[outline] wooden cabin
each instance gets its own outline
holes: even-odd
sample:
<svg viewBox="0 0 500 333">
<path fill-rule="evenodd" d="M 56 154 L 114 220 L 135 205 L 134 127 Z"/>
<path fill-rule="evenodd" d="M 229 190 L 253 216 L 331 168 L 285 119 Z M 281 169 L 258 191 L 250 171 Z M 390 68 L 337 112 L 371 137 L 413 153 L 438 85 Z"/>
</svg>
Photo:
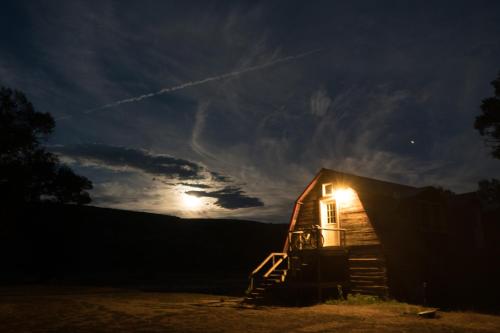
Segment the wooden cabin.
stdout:
<svg viewBox="0 0 500 333">
<path fill-rule="evenodd" d="M 449 283 L 453 252 L 455 241 L 471 231 L 471 223 L 458 232 L 450 232 L 450 209 L 453 196 L 450 192 L 431 187 L 418 188 L 354 175 L 326 169 L 322 169 L 307 186 L 294 205 L 288 232 L 282 252 L 271 253 L 251 274 L 247 300 L 251 301 L 280 300 L 288 302 L 299 302 L 316 301 L 358 293 L 389 297 L 416 303 L 437 302 L 440 294 L 446 294 Z M 468 210 L 468 215 L 475 215 L 474 211 Z"/>
</svg>

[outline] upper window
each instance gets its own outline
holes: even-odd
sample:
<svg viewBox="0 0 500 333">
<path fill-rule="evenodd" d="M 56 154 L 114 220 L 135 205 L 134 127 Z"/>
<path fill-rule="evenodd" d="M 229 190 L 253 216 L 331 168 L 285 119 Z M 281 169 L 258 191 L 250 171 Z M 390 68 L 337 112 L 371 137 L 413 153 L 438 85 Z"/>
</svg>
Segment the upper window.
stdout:
<svg viewBox="0 0 500 333">
<path fill-rule="evenodd" d="M 332 183 L 327 183 L 322 185 L 322 195 L 325 196 L 331 196 L 333 195 L 334 187 Z"/>
</svg>

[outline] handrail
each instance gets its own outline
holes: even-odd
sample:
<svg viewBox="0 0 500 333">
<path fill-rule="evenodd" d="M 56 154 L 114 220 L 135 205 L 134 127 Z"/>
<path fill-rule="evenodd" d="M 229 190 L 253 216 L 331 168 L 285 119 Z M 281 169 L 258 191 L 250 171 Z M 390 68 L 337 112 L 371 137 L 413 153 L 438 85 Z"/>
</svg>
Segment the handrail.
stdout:
<svg viewBox="0 0 500 333">
<path fill-rule="evenodd" d="M 268 261 L 274 258 L 274 256 L 278 255 L 283 256 L 286 258 L 287 254 L 286 253 L 274 252 L 273 252 L 255 269 L 254 270 L 251 274 L 251 276 L 252 276 L 259 272 L 265 264 L 267 264 Z"/>
<path fill-rule="evenodd" d="M 347 229 L 345 228 L 325 228 L 321 227 L 317 226 L 319 227 L 312 227 L 300 229 L 298 229 L 294 231 L 290 231 L 289 233 L 295 233 L 302 232 L 308 230 L 322 230 L 339 231 L 347 231 Z"/>
<path fill-rule="evenodd" d="M 324 230 L 340 231 L 347 231 L 347 229 L 345 228 L 325 228 L 321 227 L 317 229 Z"/>
<path fill-rule="evenodd" d="M 273 266 L 264 274 L 264 278 L 267 278 L 282 262 L 286 259 L 288 255 L 286 254 L 284 254 Z"/>
<path fill-rule="evenodd" d="M 265 278 L 269 277 L 270 274 L 288 257 L 287 253 L 276 252 L 272 252 L 250 275 L 250 283 L 249 287 L 247 291 L 248 294 L 251 293 L 254 288 L 254 282 L 255 276 L 272 258 L 272 263 L 273 263 L 271 267 L 263 276 Z M 277 256 L 281 256 L 281 258 L 276 261 L 275 258 Z"/>
<path fill-rule="evenodd" d="M 323 227 L 319 225 L 313 225 L 306 227 L 298 228 L 295 230 L 288 232 L 288 236 L 287 238 L 290 245 L 289 250 L 290 251 L 296 250 L 292 243 L 292 236 L 302 237 L 301 234 L 310 233 L 314 233 L 323 239 L 323 235 L 322 237 L 320 232 L 324 230 L 330 232 L 339 232 L 339 237 L 340 247 L 345 246 L 346 242 L 346 238 L 347 228 L 335 228 Z M 312 246 L 315 248 L 322 247 L 322 242 L 317 241 L 319 242 L 315 245 Z M 301 250 L 301 248 L 298 249 Z"/>
</svg>

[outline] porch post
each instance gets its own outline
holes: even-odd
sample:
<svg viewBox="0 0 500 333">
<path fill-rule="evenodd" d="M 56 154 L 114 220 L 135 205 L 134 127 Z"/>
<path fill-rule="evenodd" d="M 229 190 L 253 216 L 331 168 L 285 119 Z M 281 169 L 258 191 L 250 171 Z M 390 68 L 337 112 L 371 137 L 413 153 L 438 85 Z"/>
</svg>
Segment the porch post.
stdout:
<svg viewBox="0 0 500 333">
<path fill-rule="evenodd" d="M 321 253 L 320 244 L 321 244 L 320 240 L 321 234 L 321 230 L 320 228 L 316 228 L 315 233 L 316 231 L 316 242 L 317 240 L 316 248 L 317 268 L 317 301 L 319 304 L 322 300 L 322 285 L 321 287 L 322 280 Z"/>
</svg>

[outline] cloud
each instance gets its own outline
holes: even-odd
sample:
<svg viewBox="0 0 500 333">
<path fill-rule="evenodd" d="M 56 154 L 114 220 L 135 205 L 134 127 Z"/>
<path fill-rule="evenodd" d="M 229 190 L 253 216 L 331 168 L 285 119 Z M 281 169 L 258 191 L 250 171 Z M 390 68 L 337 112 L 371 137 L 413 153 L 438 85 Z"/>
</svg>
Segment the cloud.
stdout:
<svg viewBox="0 0 500 333">
<path fill-rule="evenodd" d="M 205 189 L 212 188 L 212 186 L 206 184 L 194 183 L 186 183 L 183 182 L 175 184 L 173 183 L 169 183 L 172 185 L 180 185 L 188 187 L 198 188 Z"/>
<path fill-rule="evenodd" d="M 187 191 L 186 194 L 201 197 L 216 198 L 215 205 L 227 209 L 236 209 L 241 208 L 260 207 L 265 205 L 259 198 L 247 196 L 244 191 L 237 187 L 228 186 L 220 190 L 208 192 L 206 191 Z"/>
<path fill-rule="evenodd" d="M 366 176 L 419 186 L 438 184 L 460 191 L 475 189 L 477 179 L 499 175 L 498 162 L 488 156 L 479 137 L 472 127 L 481 99 L 489 95 L 491 78 L 499 56 L 498 29 L 485 30 L 484 22 L 495 22 L 498 4 L 470 10 L 466 25 L 459 25 L 465 17 L 451 13 L 445 5 L 433 9 L 433 17 L 423 17 L 425 11 L 402 13 L 397 9 L 375 7 L 361 13 L 354 8 L 327 3 L 283 8 L 268 3 L 215 6 L 207 2 L 196 6 L 137 6 L 132 3 L 118 7 L 109 3 L 66 2 L 62 5 L 21 3 L 21 17 L 11 16 L 20 25 L 3 44 L 0 53 L 0 82 L 25 91 L 36 107 L 60 117 L 71 116 L 67 121 L 59 122 L 51 142 L 61 144 L 93 142 L 113 143 L 105 152 L 65 146 L 61 151 L 63 157 L 75 163 L 71 166 L 94 181 L 93 197 L 102 205 L 175 214 L 186 212 L 179 198 L 189 189 L 210 195 L 214 203 L 225 192 L 243 191 L 265 203 L 261 208 L 234 210 L 208 204 L 199 216 L 256 218 L 269 221 L 287 221 L 295 199 L 318 170 L 327 167 Z M 217 80 L 216 75 L 263 64 L 318 47 L 326 47 L 325 51 L 294 61 Z M 142 94 L 141 103 L 123 103 L 118 107 L 86 116 L 81 111 Z M 158 91 L 161 87 L 180 87 L 175 90 L 149 99 L 147 92 Z M 191 82 L 189 90 L 183 83 L 205 78 L 211 81 Z M 47 26 L 47 13 L 55 13 Z M 392 20 L 402 14 L 405 20 Z M 120 147 L 147 148 L 129 150 Z"/>
<path fill-rule="evenodd" d="M 311 109 L 311 113 L 314 115 L 321 117 L 325 115 L 329 108 L 332 103 L 332 101 L 327 92 L 324 88 L 321 88 L 312 95 L 310 101 Z"/>
<path fill-rule="evenodd" d="M 221 173 L 211 171 L 210 174 L 213 180 L 217 181 L 218 182 L 223 182 L 228 183 L 226 182 L 231 182 L 231 178 L 227 176 L 220 174 Z"/>
<path fill-rule="evenodd" d="M 234 71 L 215 76 L 210 77 L 199 80 L 186 82 L 175 86 L 163 88 L 161 90 L 133 97 L 112 102 L 99 107 L 82 111 L 87 114 L 107 108 L 111 108 L 122 104 L 136 102 L 156 96 L 172 92 L 194 86 L 205 84 L 214 81 L 218 81 L 238 76 L 246 73 L 260 70 L 281 63 L 299 59 L 318 52 L 322 51 L 322 49 L 316 49 L 294 55 L 291 55 L 272 60 L 265 63 L 244 68 Z M 69 118 L 69 116 L 58 118 L 61 119 Z"/>
<path fill-rule="evenodd" d="M 79 144 L 73 145 L 51 147 L 52 150 L 66 158 L 72 158 L 82 162 L 93 162 L 104 168 L 115 167 L 126 169 L 131 168 L 145 172 L 153 175 L 182 180 L 197 180 L 207 178 L 208 171 L 200 164 L 183 159 L 161 154 L 154 154 L 144 150 L 100 144 Z"/>
<path fill-rule="evenodd" d="M 149 202 L 149 205 L 161 207 L 164 203 L 161 186 L 170 188 L 171 195 L 176 195 L 172 190 L 181 191 L 178 186 L 190 187 L 198 189 L 216 189 L 212 191 L 196 190 L 184 192 L 195 196 L 212 198 L 216 199 L 214 205 L 221 208 L 233 210 L 240 208 L 259 207 L 264 205 L 261 199 L 246 195 L 240 186 L 229 186 L 224 184 L 233 183 L 232 178 L 218 172 L 208 170 L 205 166 L 194 162 L 162 154 L 155 154 L 143 150 L 99 144 L 78 144 L 80 145 L 52 146 L 51 150 L 56 152 L 64 162 L 76 162 L 79 167 L 91 167 L 108 170 L 119 173 L 115 178 L 114 182 L 105 181 L 96 183 L 94 196 L 98 204 L 120 207 L 124 205 L 135 206 Z"/>
</svg>

